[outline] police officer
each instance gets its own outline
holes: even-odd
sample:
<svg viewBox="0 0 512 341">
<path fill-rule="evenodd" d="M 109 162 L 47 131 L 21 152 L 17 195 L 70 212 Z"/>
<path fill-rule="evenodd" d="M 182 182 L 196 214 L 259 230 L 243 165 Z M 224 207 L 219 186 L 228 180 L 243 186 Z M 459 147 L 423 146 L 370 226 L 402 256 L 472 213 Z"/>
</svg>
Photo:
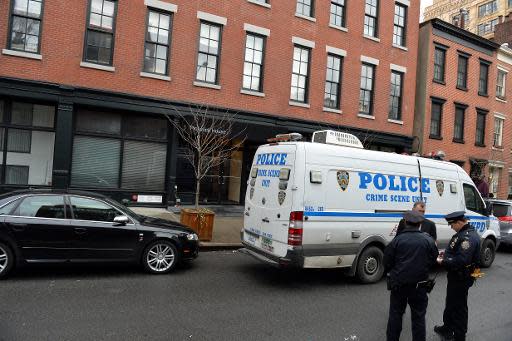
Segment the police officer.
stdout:
<svg viewBox="0 0 512 341">
<path fill-rule="evenodd" d="M 467 332 L 468 316 L 468 309 L 467 302 L 468 290 L 472 285 L 474 280 L 471 274 L 478 265 L 479 259 L 480 237 L 470 225 L 464 211 L 458 211 L 446 215 L 445 218 L 452 229 L 457 232 L 451 239 L 443 257 L 438 257 L 437 262 L 442 265 L 447 269 L 447 290 L 445 308 L 443 315 L 443 325 L 434 327 L 435 332 L 450 340 L 463 341 Z"/>
<path fill-rule="evenodd" d="M 429 234 L 435 242 L 437 239 L 437 235 L 436 226 L 434 222 L 430 220 L 425 218 L 421 225 L 420 229 L 421 231 Z M 418 201 L 413 204 L 412 210 L 418 212 L 424 216 L 426 209 L 426 203 L 422 201 Z M 405 221 L 403 218 L 399 223 L 397 229 L 396 235 L 401 233 L 405 227 Z"/>
<path fill-rule="evenodd" d="M 390 297 L 389 317 L 387 327 L 387 341 L 399 340 L 402 328 L 402 318 L 408 302 L 411 310 L 411 316 L 413 341 L 424 341 L 426 337 L 425 317 L 428 301 L 426 285 L 430 268 L 434 265 L 438 255 L 438 251 L 433 239 L 427 234 L 420 231 L 419 227 L 424 218 L 418 211 L 408 211 L 404 213 L 405 227 L 401 233 L 395 237 L 385 250 L 384 257 L 384 263 L 388 276 L 388 289 L 391 290 Z"/>
</svg>

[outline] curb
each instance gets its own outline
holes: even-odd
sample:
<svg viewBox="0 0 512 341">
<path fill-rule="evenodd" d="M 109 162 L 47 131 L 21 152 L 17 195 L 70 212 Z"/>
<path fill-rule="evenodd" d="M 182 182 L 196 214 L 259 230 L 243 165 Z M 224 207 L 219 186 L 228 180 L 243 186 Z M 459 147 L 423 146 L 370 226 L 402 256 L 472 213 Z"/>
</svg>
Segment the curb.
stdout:
<svg viewBox="0 0 512 341">
<path fill-rule="evenodd" d="M 224 250 L 235 250 L 239 249 L 243 247 L 241 243 L 225 243 L 205 242 L 200 242 L 200 243 L 199 247 L 201 252 L 215 251 Z"/>
</svg>

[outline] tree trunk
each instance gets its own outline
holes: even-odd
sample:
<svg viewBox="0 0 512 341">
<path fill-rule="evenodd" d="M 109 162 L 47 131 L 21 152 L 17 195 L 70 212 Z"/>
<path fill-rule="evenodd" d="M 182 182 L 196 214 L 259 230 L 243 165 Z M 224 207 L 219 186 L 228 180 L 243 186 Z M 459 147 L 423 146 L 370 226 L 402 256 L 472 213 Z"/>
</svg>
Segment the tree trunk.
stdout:
<svg viewBox="0 0 512 341">
<path fill-rule="evenodd" d="M 200 179 L 196 179 L 196 185 L 195 202 L 195 208 L 198 209 L 199 203 L 200 187 Z"/>
</svg>

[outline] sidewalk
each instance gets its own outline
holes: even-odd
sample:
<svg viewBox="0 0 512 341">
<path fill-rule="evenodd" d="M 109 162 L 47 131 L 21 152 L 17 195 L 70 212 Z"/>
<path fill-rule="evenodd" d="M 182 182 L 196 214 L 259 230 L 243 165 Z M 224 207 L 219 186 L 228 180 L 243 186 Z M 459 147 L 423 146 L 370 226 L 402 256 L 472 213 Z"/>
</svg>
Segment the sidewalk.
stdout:
<svg viewBox="0 0 512 341">
<path fill-rule="evenodd" d="M 236 249 L 242 247 L 240 239 L 240 231 L 243 226 L 243 219 L 244 207 L 232 205 L 228 206 L 214 205 L 208 206 L 200 206 L 215 211 L 215 216 L 212 239 L 210 242 L 200 242 L 201 250 L 232 249 Z M 130 209 L 139 214 L 145 215 L 172 221 L 179 222 L 180 218 L 179 211 L 183 208 L 190 208 L 194 206 L 183 206 L 179 207 L 158 208 L 140 207 L 130 207 Z"/>
</svg>

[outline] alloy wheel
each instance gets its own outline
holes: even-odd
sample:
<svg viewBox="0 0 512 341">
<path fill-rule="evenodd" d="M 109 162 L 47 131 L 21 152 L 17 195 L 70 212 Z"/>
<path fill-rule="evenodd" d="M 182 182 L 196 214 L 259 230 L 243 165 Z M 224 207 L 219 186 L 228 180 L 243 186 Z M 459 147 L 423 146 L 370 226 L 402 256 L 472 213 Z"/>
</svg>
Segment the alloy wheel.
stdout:
<svg viewBox="0 0 512 341">
<path fill-rule="evenodd" d="M 157 243 L 151 247 L 147 254 L 147 258 L 146 260 L 148 267 L 152 270 L 156 272 L 164 272 L 170 269 L 173 265 L 175 261 L 175 254 L 173 249 L 168 245 L 164 243 Z"/>
<path fill-rule="evenodd" d="M 8 265 L 9 260 L 8 257 L 7 251 L 1 246 L 0 247 L 0 273 L 1 273 L 5 270 Z"/>
</svg>

